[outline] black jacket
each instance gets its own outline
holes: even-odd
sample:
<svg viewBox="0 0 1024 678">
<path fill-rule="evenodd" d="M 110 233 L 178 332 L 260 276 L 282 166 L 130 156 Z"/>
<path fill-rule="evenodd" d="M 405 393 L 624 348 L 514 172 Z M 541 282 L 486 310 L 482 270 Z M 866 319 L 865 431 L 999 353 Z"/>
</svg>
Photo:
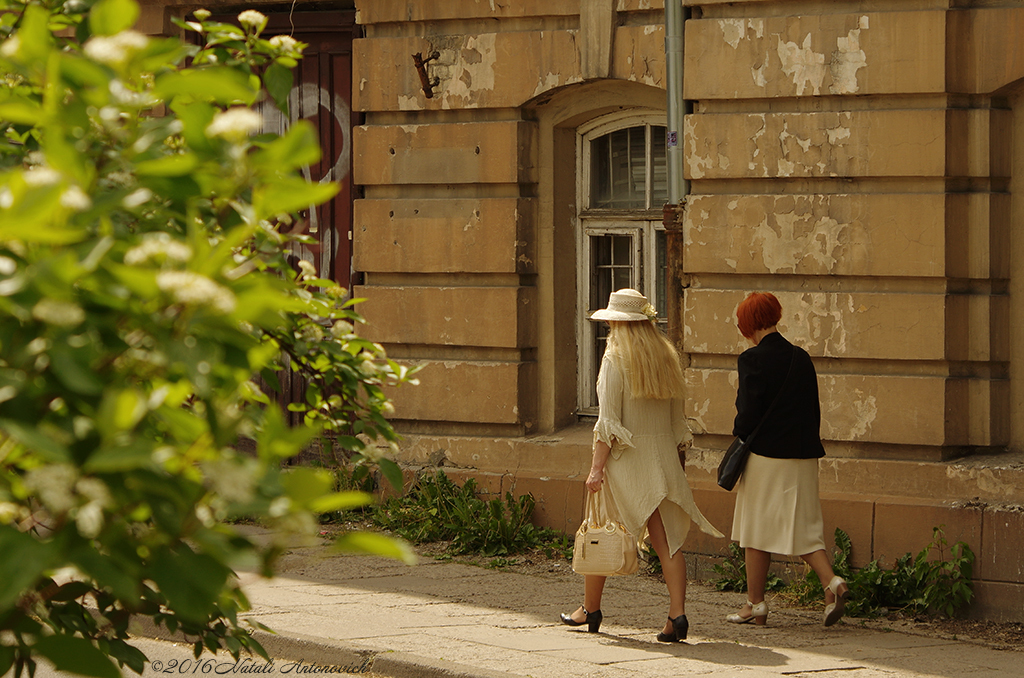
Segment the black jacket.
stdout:
<svg viewBox="0 0 1024 678">
<path fill-rule="evenodd" d="M 764 336 L 759 344 L 743 352 L 738 359 L 739 384 L 736 402 L 737 413 L 734 424 L 733 434 L 745 440 L 750 436 L 782 387 L 793 357 L 792 373 L 777 404 L 752 441 L 751 452 L 765 457 L 806 459 L 823 457 L 825 453 L 820 438 L 820 407 L 815 369 L 809 355 L 801 348 L 795 347 L 777 332 Z"/>
</svg>

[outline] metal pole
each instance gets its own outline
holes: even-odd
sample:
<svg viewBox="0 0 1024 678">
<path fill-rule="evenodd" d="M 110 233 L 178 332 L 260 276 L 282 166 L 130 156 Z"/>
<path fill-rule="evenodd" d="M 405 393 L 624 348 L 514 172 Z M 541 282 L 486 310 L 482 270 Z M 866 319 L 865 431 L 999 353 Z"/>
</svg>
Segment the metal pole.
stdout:
<svg viewBox="0 0 1024 678">
<path fill-rule="evenodd" d="M 669 204 L 681 205 L 689 191 L 689 186 L 683 175 L 683 123 L 686 112 L 686 103 L 683 97 L 683 87 L 684 23 L 689 10 L 682 7 L 682 0 L 667 0 L 665 4 L 666 26 L 665 42 L 667 87 L 667 130 L 666 149 Z"/>
<path fill-rule="evenodd" d="M 689 183 L 684 177 L 683 125 L 687 107 L 683 94 L 684 66 L 684 27 L 690 11 L 682 6 L 683 0 L 665 0 L 666 32 L 665 39 L 667 88 L 667 127 L 666 150 L 668 192 L 668 204 L 663 206 L 663 223 L 665 227 L 667 268 L 667 327 L 669 339 L 683 352 L 683 310 L 685 290 L 683 217 L 686 197 L 690 190 Z M 684 366 L 688 364 L 689 357 L 683 353 Z"/>
</svg>

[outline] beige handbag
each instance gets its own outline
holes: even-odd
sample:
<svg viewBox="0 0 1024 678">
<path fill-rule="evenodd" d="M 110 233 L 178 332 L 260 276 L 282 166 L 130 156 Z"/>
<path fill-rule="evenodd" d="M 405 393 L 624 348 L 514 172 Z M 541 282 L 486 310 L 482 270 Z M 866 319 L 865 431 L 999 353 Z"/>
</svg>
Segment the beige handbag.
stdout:
<svg viewBox="0 0 1024 678">
<path fill-rule="evenodd" d="M 573 556 L 572 569 L 579 574 L 605 576 L 634 574 L 638 568 L 637 539 L 618 521 L 609 516 L 602 496 L 605 490 L 601 489 L 597 492 L 588 492 L 584 519 L 576 534 Z"/>
</svg>

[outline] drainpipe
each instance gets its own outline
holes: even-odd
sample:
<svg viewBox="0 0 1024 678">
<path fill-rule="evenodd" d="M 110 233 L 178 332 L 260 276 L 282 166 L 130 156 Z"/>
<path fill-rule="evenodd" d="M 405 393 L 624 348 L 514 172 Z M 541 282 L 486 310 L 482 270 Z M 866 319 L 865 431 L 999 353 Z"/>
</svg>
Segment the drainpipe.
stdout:
<svg viewBox="0 0 1024 678">
<path fill-rule="evenodd" d="M 691 11 L 683 6 L 683 0 L 666 0 L 665 5 L 665 38 L 667 93 L 667 127 L 666 150 L 668 190 L 669 202 L 663 208 L 663 222 L 666 229 L 667 283 L 668 335 L 678 349 L 682 349 L 683 331 L 682 312 L 685 284 L 683 272 L 683 213 L 690 188 L 683 172 L 683 118 L 690 110 L 689 103 L 683 99 L 684 70 L 683 66 L 685 22 Z M 688 357 L 684 355 L 684 366 L 688 365 Z"/>
</svg>

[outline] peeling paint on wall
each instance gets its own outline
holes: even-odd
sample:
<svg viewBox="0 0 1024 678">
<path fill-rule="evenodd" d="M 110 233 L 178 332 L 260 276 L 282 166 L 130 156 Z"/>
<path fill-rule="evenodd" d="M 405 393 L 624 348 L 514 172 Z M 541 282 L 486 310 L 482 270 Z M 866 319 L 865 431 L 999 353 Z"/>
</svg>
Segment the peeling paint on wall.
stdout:
<svg viewBox="0 0 1024 678">
<path fill-rule="evenodd" d="M 860 29 L 850 30 L 846 38 L 837 38 L 838 50 L 833 53 L 830 67 L 833 83 L 829 88 L 831 94 L 852 94 L 858 91 L 857 71 L 867 66 L 865 53 L 860 47 Z M 862 17 L 862 23 L 866 23 L 867 17 Z"/>
<path fill-rule="evenodd" d="M 757 38 L 762 38 L 764 35 L 764 21 L 760 19 L 723 19 L 719 21 L 719 26 L 722 31 L 725 42 L 730 45 L 733 49 L 737 49 L 741 40 L 745 39 L 748 30 L 752 30 Z"/>
<path fill-rule="evenodd" d="M 444 108 L 461 108 L 475 103 L 475 99 L 481 91 L 492 91 L 495 86 L 495 65 L 497 58 L 495 46 L 497 34 L 486 34 L 466 36 L 462 46 L 442 50 L 440 63 L 448 64 L 447 69 L 439 68 L 438 72 L 445 89 L 439 94 Z"/>
<path fill-rule="evenodd" d="M 784 42 L 780 38 L 777 49 L 777 53 L 781 61 L 783 72 L 792 78 L 797 90 L 797 96 L 803 96 L 808 85 L 812 88 L 812 94 L 818 95 L 826 72 L 824 54 L 815 52 L 811 48 L 811 34 L 808 32 L 801 47 L 794 42 Z"/>
</svg>

